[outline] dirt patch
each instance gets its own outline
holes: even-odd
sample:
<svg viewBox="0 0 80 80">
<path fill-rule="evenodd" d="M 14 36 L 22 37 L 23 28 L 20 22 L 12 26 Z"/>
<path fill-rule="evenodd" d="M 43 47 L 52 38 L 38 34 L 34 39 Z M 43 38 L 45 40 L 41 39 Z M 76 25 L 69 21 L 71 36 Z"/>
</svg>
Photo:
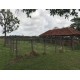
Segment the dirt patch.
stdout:
<svg viewBox="0 0 80 80">
<path fill-rule="evenodd" d="M 25 54 L 26 57 L 32 57 L 39 56 L 39 55 L 36 51 L 32 51 L 28 54 Z"/>
<path fill-rule="evenodd" d="M 30 51 L 30 56 L 39 56 L 39 55 L 36 51 L 32 51 L 31 53 Z"/>
</svg>

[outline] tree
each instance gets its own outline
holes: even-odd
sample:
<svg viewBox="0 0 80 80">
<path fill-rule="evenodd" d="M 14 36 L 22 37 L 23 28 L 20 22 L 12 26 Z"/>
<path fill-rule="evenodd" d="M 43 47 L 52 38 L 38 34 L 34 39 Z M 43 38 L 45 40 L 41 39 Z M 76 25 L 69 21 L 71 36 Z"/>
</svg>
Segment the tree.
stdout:
<svg viewBox="0 0 80 80">
<path fill-rule="evenodd" d="M 34 12 L 38 9 L 23 9 L 22 11 L 26 13 L 28 18 L 29 16 L 31 19 L 30 13 Z"/>
<path fill-rule="evenodd" d="M 80 16 L 79 18 L 74 18 L 70 20 L 73 22 L 75 22 L 71 24 L 70 27 L 74 28 L 80 31 Z"/>
<path fill-rule="evenodd" d="M 11 11 L 9 10 L 11 9 L 1 9 L 0 12 L 0 24 L 3 28 L 3 32 L 5 35 L 4 39 L 5 37 L 4 44 L 5 46 L 6 44 L 6 33 L 9 33 L 17 29 L 18 29 L 19 25 L 19 21 L 20 22 L 17 17 L 15 17 Z"/>
<path fill-rule="evenodd" d="M 50 11 L 50 15 L 54 16 L 55 15 L 63 16 L 64 14 L 65 18 L 67 18 L 69 17 L 69 15 L 76 16 L 77 18 L 78 14 L 78 11 L 77 13 L 76 9 L 46 9 L 46 10 Z M 28 17 L 32 17 L 30 15 L 31 13 L 36 11 L 38 9 L 23 9 L 22 11 L 26 13 Z M 77 10 L 80 11 L 80 9 Z"/>
</svg>

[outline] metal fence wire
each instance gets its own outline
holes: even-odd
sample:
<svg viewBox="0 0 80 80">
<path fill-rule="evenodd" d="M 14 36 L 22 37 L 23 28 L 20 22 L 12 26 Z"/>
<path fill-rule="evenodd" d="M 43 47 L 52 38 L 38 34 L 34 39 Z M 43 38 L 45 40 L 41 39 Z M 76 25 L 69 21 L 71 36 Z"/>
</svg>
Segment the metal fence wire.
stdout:
<svg viewBox="0 0 80 80">
<path fill-rule="evenodd" d="M 49 51 L 52 50 L 50 51 L 54 50 L 52 51 L 56 53 L 60 48 L 63 49 L 65 48 L 67 51 L 67 49 L 71 49 L 74 48 L 74 50 L 79 48 L 78 45 L 79 47 L 79 43 L 80 41 L 78 39 L 74 39 L 73 45 L 72 43 L 71 45 L 71 40 L 69 39 L 62 39 L 61 41 L 61 38 L 49 38 L 35 37 L 26 37 L 20 36 L 22 37 L 18 36 L 8 36 L 6 40 L 8 40 L 6 42 L 6 46 L 9 47 L 13 55 L 17 56 L 16 57 L 20 55 L 25 55 L 31 53 L 29 52 L 34 52 L 34 51 L 38 53 L 42 53 L 45 54 Z"/>
</svg>

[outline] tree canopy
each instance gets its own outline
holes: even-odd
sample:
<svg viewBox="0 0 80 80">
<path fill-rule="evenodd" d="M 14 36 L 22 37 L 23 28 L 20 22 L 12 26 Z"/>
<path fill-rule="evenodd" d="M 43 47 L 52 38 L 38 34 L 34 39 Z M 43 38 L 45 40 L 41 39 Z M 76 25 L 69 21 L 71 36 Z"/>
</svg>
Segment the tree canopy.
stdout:
<svg viewBox="0 0 80 80">
<path fill-rule="evenodd" d="M 78 15 L 78 13 L 76 9 L 45 9 L 50 11 L 50 15 L 54 16 L 55 15 L 63 16 L 64 14 L 65 18 L 69 17 L 69 15 L 71 15 L 77 17 Z M 26 13 L 28 17 L 32 17 L 30 15 L 31 13 L 36 11 L 38 9 L 23 9 L 22 11 Z M 77 10 L 80 11 L 80 9 Z"/>
<path fill-rule="evenodd" d="M 70 25 L 71 27 L 76 29 L 80 31 L 80 17 L 76 18 L 74 18 L 70 21 L 75 22 Z"/>
<path fill-rule="evenodd" d="M 19 22 L 20 22 L 17 17 L 15 17 L 11 11 L 9 10 L 11 9 L 1 9 L 0 12 L 0 24 L 3 28 L 3 33 L 5 33 L 5 30 L 8 34 L 9 33 L 15 30 L 19 27 Z M 5 29 L 6 26 L 6 30 Z"/>
</svg>

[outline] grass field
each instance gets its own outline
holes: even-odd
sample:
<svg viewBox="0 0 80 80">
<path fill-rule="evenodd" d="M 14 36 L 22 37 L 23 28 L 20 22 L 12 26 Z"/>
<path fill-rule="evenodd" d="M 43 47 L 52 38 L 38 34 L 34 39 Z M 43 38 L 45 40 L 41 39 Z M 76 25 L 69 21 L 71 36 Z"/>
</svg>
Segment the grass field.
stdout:
<svg viewBox="0 0 80 80">
<path fill-rule="evenodd" d="M 35 43 L 34 48 L 34 49 L 39 55 L 40 56 L 35 56 L 34 58 L 33 56 L 29 57 L 31 56 L 27 57 L 23 55 L 28 54 L 31 52 L 31 47 L 30 42 L 23 42 L 23 41 L 19 43 L 17 44 L 19 44 L 18 47 L 18 54 L 23 56 L 25 57 L 20 60 L 21 61 L 16 62 L 12 62 L 13 59 L 15 54 L 12 53 L 9 48 L 4 47 L 3 44 L 3 40 L 0 40 L 0 69 L 3 70 L 79 70 L 80 68 L 80 50 L 73 50 L 73 51 L 67 48 L 65 48 L 65 52 L 63 53 L 59 53 L 57 50 L 57 53 L 55 53 L 54 46 L 50 44 L 47 44 L 47 51 L 46 49 L 47 54 L 45 55 L 42 54 L 44 50 L 43 47 L 44 45 L 40 43 Z"/>
</svg>

